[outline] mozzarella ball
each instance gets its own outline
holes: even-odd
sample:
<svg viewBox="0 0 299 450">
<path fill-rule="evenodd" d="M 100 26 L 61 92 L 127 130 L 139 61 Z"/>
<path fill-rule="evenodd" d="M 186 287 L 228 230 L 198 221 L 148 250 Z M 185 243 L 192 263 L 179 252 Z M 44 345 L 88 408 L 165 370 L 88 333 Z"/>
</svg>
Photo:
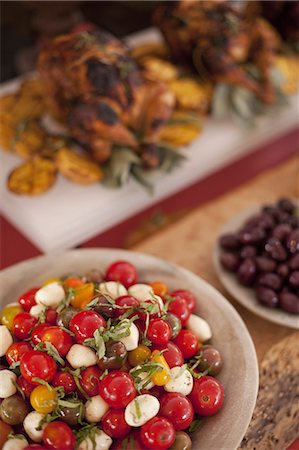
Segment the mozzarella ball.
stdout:
<svg viewBox="0 0 299 450">
<path fill-rule="evenodd" d="M 35 299 L 36 303 L 41 304 L 45 306 L 52 307 L 56 307 L 65 297 L 65 292 L 62 286 L 57 282 L 53 282 L 44 286 L 37 291 L 35 295 Z"/>
<path fill-rule="evenodd" d="M 130 351 L 135 349 L 138 347 L 139 337 L 139 331 L 137 327 L 133 322 L 130 326 L 130 332 L 129 336 L 126 336 L 118 339 L 125 345 L 127 351 Z"/>
<path fill-rule="evenodd" d="M 87 421 L 87 422 L 94 423 L 99 422 L 106 412 L 108 411 L 109 407 L 108 405 L 100 395 L 98 395 L 91 397 L 85 404 L 85 417 Z"/>
<path fill-rule="evenodd" d="M 8 328 L 4 325 L 0 325 L 0 357 L 4 356 L 7 350 L 13 342 L 13 339 L 11 334 Z"/>
<path fill-rule="evenodd" d="M 153 298 L 154 294 L 153 288 L 149 285 L 141 283 L 137 283 L 129 287 L 128 292 L 128 294 L 136 298 L 137 300 L 142 301 Z"/>
<path fill-rule="evenodd" d="M 2 450 L 23 450 L 27 445 L 28 447 L 28 442 L 25 437 L 23 438 L 16 438 L 8 439 L 5 443 L 2 448 Z"/>
<path fill-rule="evenodd" d="M 7 398 L 13 395 L 17 392 L 17 389 L 15 385 L 17 377 L 13 372 L 7 369 L 5 369 L 0 371 L 0 398 Z"/>
<path fill-rule="evenodd" d="M 151 395 L 147 394 L 143 394 L 138 396 L 128 404 L 125 410 L 125 420 L 127 424 L 133 427 L 139 427 L 143 425 L 158 414 L 160 406 L 159 400 L 155 397 Z"/>
<path fill-rule="evenodd" d="M 37 412 L 37 411 L 33 411 L 28 414 L 24 420 L 23 425 L 26 432 L 31 439 L 35 442 L 41 442 L 42 440 L 44 428 L 45 428 L 47 424 L 45 423 L 40 430 L 36 430 L 39 426 L 40 422 L 44 417 L 44 415 Z"/>
<path fill-rule="evenodd" d="M 121 296 L 126 295 L 127 295 L 127 289 L 119 282 L 111 281 L 107 281 L 99 284 L 99 289 L 101 293 L 107 294 L 113 299 L 115 299 Z"/>
<path fill-rule="evenodd" d="M 109 436 L 101 430 L 98 431 L 100 432 L 95 435 L 95 447 L 94 445 L 90 438 L 87 438 L 82 441 L 77 449 L 78 450 L 108 450 L 113 442 L 110 436 Z"/>
<path fill-rule="evenodd" d="M 205 342 L 210 339 L 211 339 L 212 335 L 212 332 L 210 327 L 207 321 L 196 315 L 192 314 L 191 314 L 187 322 L 186 326 L 201 342 Z"/>
<path fill-rule="evenodd" d="M 94 350 L 89 347 L 79 344 L 73 344 L 66 356 L 67 361 L 69 362 L 72 367 L 76 369 L 79 368 L 84 367 L 82 366 L 87 367 L 97 364 L 98 360 L 98 358 Z"/>
<path fill-rule="evenodd" d="M 193 386 L 193 378 L 190 372 L 186 369 L 184 370 L 180 367 L 174 367 L 170 369 L 171 375 L 171 379 L 165 384 L 164 389 L 168 392 L 175 392 L 180 393 L 186 396 L 190 394 L 192 390 Z"/>
<path fill-rule="evenodd" d="M 29 312 L 31 315 L 37 318 L 38 318 L 39 314 L 45 310 L 47 308 L 43 305 L 41 304 L 37 304 L 33 306 L 32 306 Z"/>
<path fill-rule="evenodd" d="M 149 390 L 154 386 L 154 384 L 151 380 L 148 384 L 149 377 L 148 379 L 148 374 L 147 372 L 143 372 L 139 374 L 138 375 L 138 376 L 142 381 L 139 382 L 137 388 L 138 386 L 138 390 L 144 389 Z M 141 365 L 138 365 L 131 369 L 130 373 L 133 372 L 133 374 L 135 370 L 139 370 L 141 367 Z"/>
</svg>

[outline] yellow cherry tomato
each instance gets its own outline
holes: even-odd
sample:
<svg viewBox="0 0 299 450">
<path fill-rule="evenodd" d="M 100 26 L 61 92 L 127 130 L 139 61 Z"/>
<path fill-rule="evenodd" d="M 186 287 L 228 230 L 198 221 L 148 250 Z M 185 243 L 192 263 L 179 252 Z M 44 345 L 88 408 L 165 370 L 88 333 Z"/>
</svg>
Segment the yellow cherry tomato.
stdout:
<svg viewBox="0 0 299 450">
<path fill-rule="evenodd" d="M 17 303 L 16 304 L 12 304 L 5 306 L 0 315 L 0 320 L 3 325 L 6 325 L 9 330 L 12 330 L 14 317 L 21 312 L 23 312 L 23 308 Z"/>
<path fill-rule="evenodd" d="M 150 357 L 151 353 L 150 349 L 144 345 L 140 344 L 137 348 L 133 350 L 128 353 L 128 360 L 130 364 L 130 365 L 134 367 L 143 363 L 146 359 Z"/>
<path fill-rule="evenodd" d="M 170 379 L 170 369 L 163 355 L 158 350 L 154 350 L 152 353 L 151 357 L 151 361 L 154 362 L 158 363 L 164 367 L 161 371 L 157 372 L 151 377 L 154 384 L 158 386 L 164 386 Z"/>
<path fill-rule="evenodd" d="M 153 289 L 155 295 L 159 295 L 159 296 L 163 297 L 167 294 L 168 290 L 168 288 L 166 284 L 162 282 L 158 281 L 154 281 L 150 283 L 150 285 Z"/>
<path fill-rule="evenodd" d="M 60 283 L 60 280 L 57 278 L 51 278 L 49 279 L 48 279 L 42 283 L 42 286 L 45 286 L 51 283 L 55 283 L 54 282 Z"/>
<path fill-rule="evenodd" d="M 94 284 L 92 283 L 87 283 L 75 290 L 74 298 L 71 301 L 71 305 L 75 308 L 82 308 L 88 304 L 91 300 L 94 295 Z"/>
<path fill-rule="evenodd" d="M 31 392 L 30 397 L 30 402 L 34 410 L 42 414 L 47 414 L 53 411 L 56 405 L 57 399 L 57 394 L 55 390 L 49 390 L 47 386 L 39 385 Z"/>
</svg>

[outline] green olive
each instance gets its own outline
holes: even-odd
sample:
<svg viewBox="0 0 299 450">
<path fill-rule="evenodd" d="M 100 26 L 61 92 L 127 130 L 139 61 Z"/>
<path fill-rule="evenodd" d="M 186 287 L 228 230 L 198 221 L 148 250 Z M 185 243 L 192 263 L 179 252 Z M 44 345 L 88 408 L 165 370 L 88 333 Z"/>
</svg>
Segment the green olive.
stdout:
<svg viewBox="0 0 299 450">
<path fill-rule="evenodd" d="M 3 400 L 0 406 L 0 418 L 6 423 L 10 425 L 18 425 L 22 423 L 29 412 L 27 405 L 23 399 L 19 395 L 15 394 Z"/>
<path fill-rule="evenodd" d="M 174 339 L 179 333 L 180 332 L 182 327 L 181 322 L 179 318 L 173 314 L 168 312 L 166 315 L 166 320 L 169 324 L 172 330 L 172 339 Z"/>
<path fill-rule="evenodd" d="M 192 446 L 192 442 L 190 436 L 186 433 L 182 431 L 178 431 L 176 434 L 175 440 L 169 450 L 191 450 Z"/>
<path fill-rule="evenodd" d="M 216 349 L 210 345 L 205 345 L 200 347 L 197 353 L 198 356 L 201 356 L 199 364 L 197 367 L 198 370 L 202 372 L 208 370 L 209 375 L 216 376 L 221 370 L 223 365 L 223 361 L 220 352 Z"/>
<path fill-rule="evenodd" d="M 64 406 L 60 407 L 61 419 L 63 421 L 68 424 L 68 425 L 73 426 L 77 425 L 83 418 L 83 413 L 82 402 L 78 401 L 78 402 L 71 401 L 70 403 L 73 403 L 73 407 L 69 406 Z M 68 401 L 67 397 L 63 400 Z"/>
<path fill-rule="evenodd" d="M 102 370 L 109 369 L 120 369 L 124 364 L 126 360 L 127 356 L 127 351 L 125 346 L 122 342 L 118 341 L 108 341 L 106 344 L 106 349 L 105 356 L 99 360 L 98 365 Z"/>
<path fill-rule="evenodd" d="M 93 307 L 92 309 L 103 316 L 105 319 L 110 318 L 114 316 L 114 309 L 111 303 L 105 296 L 100 295 L 96 297 L 92 300 L 97 300 L 97 302 Z"/>
<path fill-rule="evenodd" d="M 69 328 L 69 324 L 73 316 L 79 312 L 79 309 L 76 309 L 72 307 L 67 307 L 59 313 L 59 314 L 56 321 L 57 325 L 61 327 Z"/>
</svg>

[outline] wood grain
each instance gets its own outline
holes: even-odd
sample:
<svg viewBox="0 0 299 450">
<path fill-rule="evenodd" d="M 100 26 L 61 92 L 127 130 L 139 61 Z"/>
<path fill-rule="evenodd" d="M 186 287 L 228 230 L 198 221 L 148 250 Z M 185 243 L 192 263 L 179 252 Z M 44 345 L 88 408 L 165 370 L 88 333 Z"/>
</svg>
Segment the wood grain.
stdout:
<svg viewBox="0 0 299 450">
<path fill-rule="evenodd" d="M 261 361 L 267 350 L 282 339 L 294 331 L 286 327 L 274 324 L 258 317 L 244 308 L 231 298 L 221 285 L 214 270 L 212 259 L 212 252 L 215 241 L 223 225 L 235 215 L 248 208 L 258 204 L 271 202 L 282 196 L 299 197 L 299 154 L 282 164 L 266 171 L 233 191 L 197 208 L 183 218 L 154 235 L 131 249 L 155 255 L 167 260 L 181 265 L 199 275 L 223 293 L 239 312 L 245 322 L 254 341 L 259 361 Z"/>
</svg>

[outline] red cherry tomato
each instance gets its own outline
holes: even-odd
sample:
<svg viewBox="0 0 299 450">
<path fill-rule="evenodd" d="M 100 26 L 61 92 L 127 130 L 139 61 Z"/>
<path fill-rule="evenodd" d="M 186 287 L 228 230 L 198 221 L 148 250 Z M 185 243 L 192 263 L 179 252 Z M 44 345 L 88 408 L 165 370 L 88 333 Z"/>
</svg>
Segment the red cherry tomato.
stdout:
<svg viewBox="0 0 299 450">
<path fill-rule="evenodd" d="M 159 351 L 164 350 L 163 355 L 169 367 L 172 368 L 178 366 L 182 366 L 184 363 L 184 358 L 182 353 L 178 346 L 173 343 L 173 341 L 169 341 L 165 346 L 162 346 L 157 348 Z"/>
<path fill-rule="evenodd" d="M 141 428 L 140 435 L 142 443 L 144 444 L 146 448 L 156 450 L 169 448 L 173 443 L 175 439 L 175 430 L 171 422 L 167 419 L 163 417 L 157 416 L 150 420 L 145 424 Z"/>
<path fill-rule="evenodd" d="M 38 288 L 32 288 L 21 295 L 18 299 L 18 303 L 21 305 L 25 312 L 29 312 L 32 306 L 36 305 L 35 297 L 35 293 L 40 289 Z"/>
<path fill-rule="evenodd" d="M 106 434 L 113 438 L 123 438 L 130 432 L 131 428 L 125 421 L 124 412 L 123 408 L 119 410 L 117 409 L 110 409 L 106 413 L 101 420 L 101 427 Z"/>
<path fill-rule="evenodd" d="M 88 310 L 83 310 L 73 316 L 70 322 L 69 329 L 75 334 L 75 338 L 76 342 L 81 343 L 86 339 L 93 338 L 93 334 L 98 328 L 106 326 L 106 321 L 101 315 L 94 311 Z"/>
<path fill-rule="evenodd" d="M 164 386 L 160 386 L 154 385 L 150 390 L 150 391 L 146 389 L 141 389 L 141 394 L 148 394 L 152 395 L 158 399 L 159 400 L 164 396 L 165 392 Z"/>
<path fill-rule="evenodd" d="M 185 359 L 189 359 L 195 355 L 197 351 L 199 346 L 197 337 L 190 331 L 186 329 L 183 329 L 173 341 L 175 345 L 179 346 L 178 347 L 181 351 Z"/>
<path fill-rule="evenodd" d="M 16 342 L 12 344 L 11 344 L 9 348 L 7 349 L 6 354 L 6 359 L 7 361 L 10 365 L 21 360 L 21 358 L 27 351 L 32 350 L 32 347 L 29 342 Z"/>
<path fill-rule="evenodd" d="M 20 388 L 23 392 L 25 396 L 25 397 L 30 398 L 31 391 L 32 392 L 35 388 L 36 386 L 30 383 L 21 375 L 17 378 L 17 383 Z"/>
<path fill-rule="evenodd" d="M 109 406 L 116 409 L 124 408 L 135 398 L 136 394 L 136 390 L 134 386 L 134 382 L 132 377 L 127 373 L 120 371 L 112 371 L 100 381 L 99 393 Z"/>
<path fill-rule="evenodd" d="M 99 394 L 99 388 L 101 372 L 99 368 L 96 366 L 91 366 L 81 371 L 81 377 L 79 380 L 81 386 L 90 398 L 91 397 Z"/>
<path fill-rule="evenodd" d="M 50 324 L 52 325 L 56 325 L 56 322 L 58 315 L 57 311 L 51 308 L 47 308 L 47 309 L 45 313 L 45 321 Z"/>
<path fill-rule="evenodd" d="M 202 416 L 210 416 L 218 412 L 222 406 L 224 398 L 224 392 L 222 386 L 219 381 L 214 378 L 210 376 L 202 376 L 201 378 L 195 379 L 192 391 L 189 397 L 192 403 L 196 413 Z"/>
<path fill-rule="evenodd" d="M 29 339 L 31 331 L 38 321 L 38 319 L 27 312 L 21 312 L 14 317 L 13 322 L 13 330 L 12 330 L 15 337 L 21 340 Z"/>
<path fill-rule="evenodd" d="M 50 327 L 51 325 L 47 323 L 42 323 L 38 325 L 32 330 L 31 336 L 31 340 L 34 345 L 36 345 L 41 342 L 41 336 L 43 332 L 46 328 Z"/>
<path fill-rule="evenodd" d="M 73 376 L 71 373 L 62 371 L 58 371 L 55 375 L 52 381 L 53 386 L 56 387 L 62 386 L 64 388 L 64 392 L 67 394 L 76 391 L 76 384 Z"/>
<path fill-rule="evenodd" d="M 179 393 L 166 393 L 160 402 L 160 407 L 159 414 L 164 417 L 171 421 L 173 425 L 176 430 L 183 430 L 189 427 L 194 417 L 194 409 L 190 400 L 185 396 Z"/>
<path fill-rule="evenodd" d="M 164 320 L 159 318 L 156 318 L 151 320 L 150 319 L 148 329 L 146 335 L 149 340 L 153 343 L 159 345 L 164 345 L 168 343 L 168 342 L 171 338 L 172 334 L 172 330 L 168 322 Z"/>
<path fill-rule="evenodd" d="M 168 312 L 172 313 L 178 317 L 180 319 L 183 326 L 186 325 L 191 313 L 187 302 L 184 298 L 180 297 L 176 297 L 174 301 L 172 301 L 169 305 Z"/>
<path fill-rule="evenodd" d="M 21 360 L 20 365 L 20 369 L 21 373 L 28 382 L 35 385 L 39 385 L 39 382 L 33 381 L 33 378 L 38 378 L 42 379 L 47 382 L 51 382 L 54 377 L 57 369 L 55 361 L 47 354 L 40 351 L 30 350 L 24 354 Z"/>
<path fill-rule="evenodd" d="M 115 316 L 118 317 L 124 314 L 129 309 L 133 307 L 133 308 L 137 308 L 139 306 L 139 302 L 135 297 L 131 296 L 124 295 L 115 299 L 115 304 L 123 308 L 116 308 L 115 311 Z M 134 313 L 131 314 L 134 315 Z"/>
<path fill-rule="evenodd" d="M 40 334 L 41 342 L 50 342 L 57 350 L 60 356 L 66 356 L 71 347 L 73 343 L 73 340 L 69 333 L 57 326 L 50 326 L 44 328 Z"/>
<path fill-rule="evenodd" d="M 73 450 L 75 446 L 76 442 L 74 434 L 70 427 L 65 423 L 61 421 L 55 421 L 48 424 L 45 428 L 43 434 L 43 442 L 47 448 L 51 449 L 64 450 Z"/>
<path fill-rule="evenodd" d="M 115 262 L 109 266 L 106 272 L 105 279 L 108 281 L 118 281 L 124 285 L 127 288 L 136 283 L 138 278 L 138 274 L 136 268 L 130 263 L 126 261 L 120 261 Z"/>
<path fill-rule="evenodd" d="M 192 292 L 188 290 L 179 289 L 170 293 L 170 296 L 174 298 L 182 298 L 186 300 L 187 304 L 188 307 L 191 313 L 195 311 L 196 305 L 196 298 Z"/>
</svg>

